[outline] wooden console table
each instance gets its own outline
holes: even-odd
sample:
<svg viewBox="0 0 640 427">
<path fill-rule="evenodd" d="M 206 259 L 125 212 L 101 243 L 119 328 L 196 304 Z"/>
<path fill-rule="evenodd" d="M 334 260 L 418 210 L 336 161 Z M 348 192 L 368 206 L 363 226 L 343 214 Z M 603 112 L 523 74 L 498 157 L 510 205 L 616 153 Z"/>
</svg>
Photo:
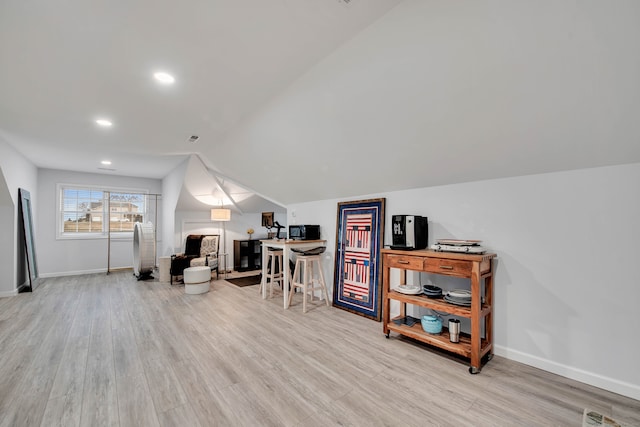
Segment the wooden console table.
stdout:
<svg viewBox="0 0 640 427">
<path fill-rule="evenodd" d="M 470 373 L 474 374 L 480 372 L 482 359 L 485 355 L 489 361 L 493 355 L 493 306 L 493 275 L 492 260 L 496 254 L 468 254 L 423 250 L 409 251 L 382 249 L 383 288 L 383 331 L 388 339 L 391 330 L 400 334 L 465 357 L 470 360 Z M 408 295 L 393 290 L 390 286 L 390 268 L 401 269 L 400 284 L 405 284 L 407 270 L 464 278 L 470 279 L 470 289 L 472 297 L 471 307 L 460 306 L 448 303 L 442 299 L 432 299 L 422 295 Z M 409 304 L 448 313 L 457 317 L 470 318 L 471 334 L 460 334 L 460 343 L 450 343 L 448 329 L 445 324 L 441 334 L 429 334 L 423 330 L 420 321 L 413 325 L 397 324 L 390 317 L 390 300 L 400 301 L 400 319 L 406 317 L 406 305 Z M 481 337 L 481 327 L 484 322 L 485 335 Z"/>
</svg>

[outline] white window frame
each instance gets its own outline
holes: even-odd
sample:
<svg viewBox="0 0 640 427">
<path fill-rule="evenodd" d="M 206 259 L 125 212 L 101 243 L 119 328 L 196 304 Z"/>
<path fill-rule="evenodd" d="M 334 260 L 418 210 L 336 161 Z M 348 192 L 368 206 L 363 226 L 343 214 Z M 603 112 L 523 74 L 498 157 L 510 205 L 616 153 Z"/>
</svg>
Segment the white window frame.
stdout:
<svg viewBox="0 0 640 427">
<path fill-rule="evenodd" d="M 99 239 L 104 239 L 108 238 L 108 232 L 104 220 L 102 230 L 98 232 L 64 232 L 63 201 L 63 192 L 65 189 L 84 190 L 94 190 L 112 193 L 125 193 L 138 194 L 144 197 L 143 222 L 147 222 L 150 214 L 150 206 L 148 198 L 149 193 L 148 189 L 133 188 L 113 187 L 101 185 L 93 185 L 71 184 L 58 183 L 56 186 L 56 239 L 61 240 L 76 240 Z M 133 231 L 111 231 L 111 239 L 133 240 Z M 106 211 L 106 204 L 103 204 L 103 218 L 110 218 L 110 213 Z"/>
</svg>

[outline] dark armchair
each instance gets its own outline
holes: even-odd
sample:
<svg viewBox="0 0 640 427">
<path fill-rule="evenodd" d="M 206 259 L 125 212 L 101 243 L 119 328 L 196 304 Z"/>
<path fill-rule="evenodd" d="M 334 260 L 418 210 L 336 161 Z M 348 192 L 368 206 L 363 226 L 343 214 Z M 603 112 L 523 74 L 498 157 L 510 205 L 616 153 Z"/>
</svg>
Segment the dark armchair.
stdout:
<svg viewBox="0 0 640 427">
<path fill-rule="evenodd" d="M 185 268 L 199 266 L 209 266 L 212 271 L 216 269 L 216 279 L 218 276 L 218 263 L 219 235 L 188 235 L 186 239 L 184 253 L 172 255 L 171 260 L 170 272 L 171 278 L 171 283 L 173 283 L 173 278 L 177 276 L 182 276 Z"/>
</svg>

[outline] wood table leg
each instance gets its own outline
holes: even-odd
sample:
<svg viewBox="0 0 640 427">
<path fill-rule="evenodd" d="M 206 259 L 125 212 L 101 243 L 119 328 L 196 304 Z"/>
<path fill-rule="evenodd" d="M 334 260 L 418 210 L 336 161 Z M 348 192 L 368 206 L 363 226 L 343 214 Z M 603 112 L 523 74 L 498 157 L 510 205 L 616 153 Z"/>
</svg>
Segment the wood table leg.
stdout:
<svg viewBox="0 0 640 427">
<path fill-rule="evenodd" d="M 481 368 L 481 355 L 480 314 L 482 302 L 481 303 L 480 282 L 480 268 L 479 263 L 474 263 L 472 268 L 471 277 L 471 293 L 472 297 L 471 314 L 471 349 L 470 372 L 475 373 L 479 372 Z"/>
</svg>

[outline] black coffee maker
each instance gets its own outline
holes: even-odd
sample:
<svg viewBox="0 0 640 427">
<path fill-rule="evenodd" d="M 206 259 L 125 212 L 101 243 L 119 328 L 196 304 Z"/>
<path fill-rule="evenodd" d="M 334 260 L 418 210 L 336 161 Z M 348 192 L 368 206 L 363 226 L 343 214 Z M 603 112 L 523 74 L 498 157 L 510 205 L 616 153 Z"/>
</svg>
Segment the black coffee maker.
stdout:
<svg viewBox="0 0 640 427">
<path fill-rule="evenodd" d="M 423 249 L 427 247 L 428 243 L 428 221 L 427 217 L 412 215 L 392 215 L 392 249 L 407 250 Z"/>
</svg>

